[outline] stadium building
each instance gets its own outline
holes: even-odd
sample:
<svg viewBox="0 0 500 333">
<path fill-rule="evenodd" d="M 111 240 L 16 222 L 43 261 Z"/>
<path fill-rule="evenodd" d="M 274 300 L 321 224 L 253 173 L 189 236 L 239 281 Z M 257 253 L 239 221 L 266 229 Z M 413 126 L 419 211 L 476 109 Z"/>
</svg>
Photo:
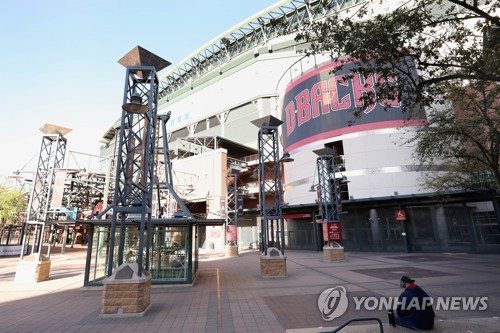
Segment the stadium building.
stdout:
<svg viewBox="0 0 500 333">
<path fill-rule="evenodd" d="M 492 201 L 481 194 L 462 191 L 447 194 L 445 200 L 419 185 L 418 161 L 412 160 L 412 147 L 402 144 L 420 123 L 407 120 L 398 104 L 386 111 L 380 106 L 373 106 L 352 124 L 353 115 L 346 109 L 356 103 L 371 78 L 355 77 L 347 82 L 339 81 L 339 73 L 329 73 L 333 65 L 329 55 L 305 56 L 297 51 L 305 46 L 297 43 L 292 36 L 280 36 L 278 20 L 292 26 L 319 19 L 338 12 L 354 11 L 368 1 L 354 0 L 321 1 L 294 0 L 279 2 L 242 22 L 201 47 L 160 77 L 159 100 L 159 114 L 172 112 L 166 128 L 172 162 L 174 188 L 193 214 L 228 219 L 232 209 L 237 217 L 237 236 L 227 234 L 224 226 L 207 226 L 199 237 L 200 245 L 209 248 L 222 248 L 236 237 L 238 246 L 243 249 L 257 247 L 260 239 L 259 188 L 254 175 L 258 165 L 257 152 L 258 129 L 251 121 L 267 116 L 273 116 L 284 122 L 279 128 L 281 152 L 288 152 L 295 161 L 283 165 L 285 244 L 288 249 L 322 250 L 323 242 L 321 226 L 316 222 L 319 212 L 316 188 L 318 181 L 315 152 L 327 148 L 335 153 L 335 178 L 343 180 L 339 186 L 342 244 L 346 250 L 358 251 L 449 252 L 498 252 L 500 248 L 500 233 Z M 228 174 L 237 174 L 239 199 L 235 207 L 228 207 Z M 108 157 L 114 153 L 116 125 L 104 134 L 101 156 Z M 387 0 L 371 4 L 374 13 L 390 10 Z M 161 203 L 167 211 L 176 209 L 166 201 Z"/>
</svg>

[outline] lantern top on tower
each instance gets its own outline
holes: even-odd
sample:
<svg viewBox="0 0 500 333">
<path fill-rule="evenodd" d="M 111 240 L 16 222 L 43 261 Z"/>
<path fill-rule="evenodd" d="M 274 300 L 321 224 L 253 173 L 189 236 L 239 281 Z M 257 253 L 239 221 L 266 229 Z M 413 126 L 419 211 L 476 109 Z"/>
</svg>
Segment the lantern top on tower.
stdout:
<svg viewBox="0 0 500 333">
<path fill-rule="evenodd" d="M 67 128 L 56 125 L 45 123 L 40 129 L 41 132 L 45 134 L 58 134 L 62 136 L 64 136 L 72 131 L 72 129 Z"/>
<path fill-rule="evenodd" d="M 260 127 L 265 126 L 275 126 L 277 127 L 284 123 L 283 122 L 277 118 L 271 115 L 263 117 L 251 121 L 251 123 L 260 128 Z"/>
<path fill-rule="evenodd" d="M 319 156 L 330 155 L 334 155 L 334 152 L 332 148 L 328 147 L 325 147 L 323 148 L 312 151 Z"/>
<path fill-rule="evenodd" d="M 130 51 L 118 61 L 122 65 L 125 67 L 136 66 L 151 66 L 155 67 L 156 72 L 160 71 L 170 65 L 171 63 L 138 45 Z"/>
</svg>

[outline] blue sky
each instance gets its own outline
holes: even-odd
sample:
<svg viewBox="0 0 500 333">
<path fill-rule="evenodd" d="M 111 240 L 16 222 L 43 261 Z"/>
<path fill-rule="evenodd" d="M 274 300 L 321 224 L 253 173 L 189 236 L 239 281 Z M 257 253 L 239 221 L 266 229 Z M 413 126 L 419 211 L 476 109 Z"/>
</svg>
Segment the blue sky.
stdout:
<svg viewBox="0 0 500 333">
<path fill-rule="evenodd" d="M 137 44 L 175 64 L 220 34 L 260 11 L 278 2 L 277 0 L 195 0 L 191 1 L 69 0 L 26 0 L 22 1 L 6 1 L 2 3 L 2 18 L 0 22 L 0 63 L 2 67 L 0 82 L 0 142 L 1 148 L 0 177 L 5 177 L 28 164 L 23 171 L 33 171 L 36 166 L 42 135 L 39 129 L 45 122 L 73 129 L 66 137 L 68 141 L 67 152 L 72 151 L 98 155 L 100 145 L 98 141 L 114 120 L 120 116 L 125 70 L 117 61 Z"/>
</svg>

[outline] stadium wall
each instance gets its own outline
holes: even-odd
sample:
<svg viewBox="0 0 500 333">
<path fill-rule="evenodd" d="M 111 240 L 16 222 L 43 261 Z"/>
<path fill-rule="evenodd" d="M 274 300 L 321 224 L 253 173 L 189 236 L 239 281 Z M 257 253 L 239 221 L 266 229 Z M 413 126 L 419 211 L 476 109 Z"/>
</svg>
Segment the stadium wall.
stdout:
<svg viewBox="0 0 500 333">
<path fill-rule="evenodd" d="M 450 193 L 445 201 L 420 185 L 419 178 L 422 173 L 412 155 L 412 147 L 403 144 L 420 123 L 409 121 L 397 106 L 386 111 L 379 107 L 366 113 L 351 125 L 352 116 L 342 105 L 342 98 L 350 94 L 350 103 L 356 103 L 356 93 L 362 93 L 365 81 L 351 82 L 345 85 L 335 80 L 329 69 L 333 66 L 328 55 L 305 56 L 296 52 L 301 46 L 293 43 L 293 36 L 272 39 L 254 49 L 233 58 L 196 79 L 192 79 L 186 87 L 161 99 L 159 113 L 171 111 L 172 116 L 168 124 L 170 148 L 175 147 L 178 139 L 208 136 L 219 136 L 256 150 L 258 130 L 250 121 L 271 114 L 285 122 L 280 128 L 282 146 L 279 151 L 288 150 L 295 161 L 284 165 L 284 186 L 286 229 L 286 244 L 288 248 L 320 250 L 322 246 L 321 231 L 315 222 L 318 213 L 317 194 L 308 190 L 317 183 L 315 150 L 328 146 L 335 150 L 338 176 L 346 176 L 349 182 L 342 191 L 342 244 L 349 250 L 372 251 L 429 252 L 499 252 L 500 234 L 491 202 L 472 193 L 461 191 Z M 255 208 L 247 211 L 238 232 L 239 245 L 245 248 L 256 241 L 259 220 Z M 206 167 L 195 157 L 173 160 L 173 168 L 177 170 L 183 168 L 194 174 L 206 174 Z M 199 185 L 196 201 L 210 195 L 199 191 L 221 185 L 218 179 L 217 184 Z M 322 84 L 335 84 L 338 99 L 333 103 L 332 90 L 323 90 Z M 226 190 L 215 191 L 223 196 Z M 397 216 L 404 211 L 404 220 Z"/>
</svg>

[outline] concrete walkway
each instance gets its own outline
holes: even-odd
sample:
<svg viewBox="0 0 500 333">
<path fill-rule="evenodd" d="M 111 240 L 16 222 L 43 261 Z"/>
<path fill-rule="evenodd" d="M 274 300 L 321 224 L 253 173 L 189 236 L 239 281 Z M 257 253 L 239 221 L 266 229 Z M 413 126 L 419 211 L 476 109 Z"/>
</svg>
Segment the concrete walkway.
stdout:
<svg viewBox="0 0 500 333">
<path fill-rule="evenodd" d="M 194 286 L 154 287 L 151 296 L 151 307 L 143 318 L 99 318 L 103 291 L 98 288 L 82 288 L 86 252 L 84 247 L 77 246 L 62 255 L 58 249 L 52 250 L 50 280 L 36 283 L 13 282 L 19 257 L 0 257 L 0 333 L 43 332 L 274 332 L 305 333 L 330 331 L 349 319 L 359 317 L 376 317 L 383 321 L 385 332 L 412 332 L 406 328 L 388 326 L 386 311 L 382 309 L 355 308 L 354 298 L 369 297 L 376 300 L 382 296 L 397 297 L 401 292 L 398 281 L 401 275 L 409 275 L 433 297 L 488 297 L 485 310 L 435 310 L 437 315 L 434 332 L 494 333 L 500 331 L 500 255 L 374 253 L 346 253 L 346 261 L 341 263 L 325 263 L 321 252 L 301 251 L 286 251 L 288 277 L 271 279 L 260 276 L 259 252 L 253 251 L 242 252 L 239 257 L 224 258 L 223 253 L 212 250 L 201 254 L 200 273 Z M 318 297 L 325 289 L 341 286 L 347 290 L 349 306 L 343 315 L 330 321 L 324 320 L 318 307 Z M 375 322 L 363 322 L 348 326 L 340 332 L 380 332 Z"/>
</svg>

